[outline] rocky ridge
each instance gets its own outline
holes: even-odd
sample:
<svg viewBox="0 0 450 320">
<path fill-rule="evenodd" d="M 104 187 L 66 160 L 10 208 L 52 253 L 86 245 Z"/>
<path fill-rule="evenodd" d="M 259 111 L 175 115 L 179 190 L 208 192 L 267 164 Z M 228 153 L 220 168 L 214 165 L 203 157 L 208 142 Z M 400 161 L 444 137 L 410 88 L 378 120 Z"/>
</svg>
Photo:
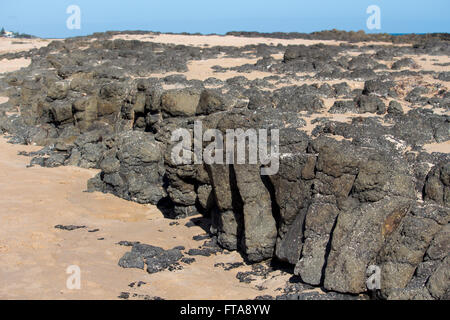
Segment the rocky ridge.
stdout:
<svg viewBox="0 0 450 320">
<path fill-rule="evenodd" d="M 251 264 L 271 259 L 287 263 L 302 282 L 334 293 L 358 295 L 366 292 L 367 267 L 374 264 L 381 268 L 381 297 L 389 299 L 449 299 L 449 268 L 450 162 L 448 153 L 427 153 L 425 145 L 446 142 L 450 139 L 448 68 L 442 72 L 424 70 L 419 65 L 421 54 L 450 57 L 450 44 L 444 36 L 403 39 L 408 45 L 358 45 L 354 42 L 337 45 L 272 46 L 264 44 L 239 47 L 197 47 L 111 39 L 114 32 L 53 42 L 44 48 L 0 56 L 7 59 L 31 56 L 32 62 L 29 67 L 0 78 L 0 92 L 9 96 L 9 101 L 0 106 L 0 129 L 15 143 L 43 145 L 44 149 L 33 154 L 30 165 L 52 166 L 68 165 L 101 169 L 100 173 L 88 183 L 88 190 L 112 193 L 127 200 L 158 205 L 168 217 L 178 218 L 200 213 L 211 220 L 210 234 L 223 249 L 240 251 Z M 280 166 L 277 175 L 261 176 L 260 165 L 176 165 L 171 158 L 172 149 L 171 132 L 182 127 L 192 132 L 196 120 L 202 120 L 204 129 L 213 128 L 222 131 L 238 128 L 280 129 Z M 216 74 L 237 71 L 243 75 L 223 80 L 213 77 L 203 80 L 188 79 L 184 74 L 191 62 L 219 57 L 259 59 L 255 64 L 216 68 Z M 164 269 L 182 259 L 181 250 L 163 251 L 152 246 L 152 255 L 145 255 L 134 247 L 118 264 L 135 267 Z M 264 71 L 272 75 L 248 81 L 246 74 Z M 323 34 L 310 36 L 316 39 L 328 38 Z M 347 121 L 339 121 L 338 115 L 346 116 Z"/>
</svg>

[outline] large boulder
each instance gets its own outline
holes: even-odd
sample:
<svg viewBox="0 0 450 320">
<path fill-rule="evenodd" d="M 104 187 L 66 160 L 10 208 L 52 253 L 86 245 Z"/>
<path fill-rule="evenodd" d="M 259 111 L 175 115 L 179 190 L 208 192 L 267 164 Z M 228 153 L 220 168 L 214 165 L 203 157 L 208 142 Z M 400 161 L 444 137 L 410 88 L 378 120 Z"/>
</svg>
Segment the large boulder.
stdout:
<svg viewBox="0 0 450 320">
<path fill-rule="evenodd" d="M 366 291 L 366 270 L 369 265 L 374 264 L 377 254 L 382 248 L 385 241 L 398 227 L 402 219 L 409 211 L 410 201 L 397 197 L 388 197 L 375 203 L 366 203 L 351 210 L 344 211 L 339 214 L 333 234 L 325 272 L 324 285 L 325 289 L 346 293 L 361 293 Z"/>
<path fill-rule="evenodd" d="M 316 159 L 315 155 L 303 153 L 295 154 L 282 154 L 280 161 L 280 167 L 278 173 L 270 177 L 271 183 L 273 184 L 276 201 L 279 209 L 278 236 L 276 250 L 275 252 L 278 259 L 288 262 L 295 265 L 300 257 L 302 246 L 304 219 L 310 202 L 311 194 L 311 189 L 315 175 L 314 171 Z"/>
<path fill-rule="evenodd" d="M 226 107 L 223 96 L 221 93 L 210 90 L 203 90 L 200 96 L 199 103 L 196 110 L 197 114 L 209 114 L 220 111 L 225 111 Z"/>
<path fill-rule="evenodd" d="M 70 83 L 66 81 L 56 81 L 58 82 L 53 82 L 49 87 L 47 92 L 47 96 L 51 99 L 56 100 L 61 100 L 67 97 L 69 91 L 70 85 Z"/>
<path fill-rule="evenodd" d="M 377 263 L 381 268 L 381 283 L 383 292 L 386 296 L 390 295 L 392 291 L 405 288 L 412 278 L 417 268 L 422 261 L 426 252 L 435 236 L 450 220 L 450 210 L 436 205 L 428 204 L 427 205 L 415 206 L 401 222 L 401 225 L 392 234 L 378 254 Z M 434 244 L 434 250 L 429 251 L 428 255 L 436 259 L 442 254 L 438 247 L 440 242 L 442 246 L 445 242 L 436 238 Z"/>
<path fill-rule="evenodd" d="M 326 265 L 326 260 L 328 252 L 328 246 L 339 211 L 335 204 L 331 203 L 323 202 L 319 200 L 313 203 L 310 207 L 306 216 L 304 237 L 306 238 L 302 249 L 302 258 L 297 262 L 294 273 L 300 276 L 304 282 L 315 285 L 320 285 L 323 280 L 323 272 Z"/>
<path fill-rule="evenodd" d="M 74 118 L 73 120 L 72 104 L 66 101 L 61 101 L 57 100 L 59 101 L 55 101 L 51 104 L 50 111 L 50 116 L 52 120 L 52 122 L 54 122 L 58 125 L 66 124 L 69 123 L 73 123 Z"/>
<path fill-rule="evenodd" d="M 163 185 L 163 178 L 165 170 L 163 163 L 163 153 L 161 144 L 156 142 L 152 134 L 136 131 L 126 131 L 119 134 L 116 138 L 115 144 L 111 149 L 104 153 L 98 167 L 103 171 L 94 178 L 88 184 L 90 191 L 96 190 L 113 193 L 125 199 L 135 201 L 139 203 L 149 203 L 156 204 L 167 195 Z"/>
<path fill-rule="evenodd" d="M 102 85 L 99 91 L 99 97 L 97 102 L 97 106 L 98 114 L 101 117 L 120 113 L 124 100 L 127 95 L 128 87 L 127 89 L 128 84 L 119 82 L 111 82 L 106 84 Z"/>
<path fill-rule="evenodd" d="M 161 110 L 170 116 L 193 116 L 196 114 L 200 99 L 200 94 L 197 90 L 189 89 L 175 89 L 173 90 L 169 90 L 163 93 L 161 97 Z"/>
<path fill-rule="evenodd" d="M 450 256 L 447 256 L 438 267 L 431 277 L 429 279 L 427 283 L 427 288 L 433 298 L 443 300 L 450 300 Z"/>
<path fill-rule="evenodd" d="M 276 222 L 274 217 L 270 193 L 260 177 L 260 166 L 252 164 L 235 164 L 234 169 L 236 177 L 236 182 L 243 205 L 244 229 L 245 234 L 244 247 L 245 252 L 249 260 L 255 262 L 261 261 L 272 257 L 274 250 L 277 234 Z"/>
<path fill-rule="evenodd" d="M 220 245 L 229 250 L 236 250 L 241 247 L 243 234 L 243 223 L 242 200 L 236 186 L 235 172 L 231 166 L 216 164 L 210 164 L 207 168 L 212 185 L 217 210 L 212 213 L 214 233 L 217 233 L 218 241 Z"/>
<path fill-rule="evenodd" d="M 385 97 L 389 96 L 392 97 L 396 97 L 397 95 L 394 89 L 395 87 L 395 82 L 393 81 L 386 81 L 375 79 L 377 80 L 369 80 L 365 82 L 364 87 L 363 94 L 368 95 L 370 94 Z"/>
<path fill-rule="evenodd" d="M 83 131 L 87 130 L 98 117 L 98 99 L 94 95 L 89 97 L 84 97 L 77 100 L 73 103 L 73 110 L 75 111 L 74 118 L 76 123 L 79 128 Z"/>
</svg>

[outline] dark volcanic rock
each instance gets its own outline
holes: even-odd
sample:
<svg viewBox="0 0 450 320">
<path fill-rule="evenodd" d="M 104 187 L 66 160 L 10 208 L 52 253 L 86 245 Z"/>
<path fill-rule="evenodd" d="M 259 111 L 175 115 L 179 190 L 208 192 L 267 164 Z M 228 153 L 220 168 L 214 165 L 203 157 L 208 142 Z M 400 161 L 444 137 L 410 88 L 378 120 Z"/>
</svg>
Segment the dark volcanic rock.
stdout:
<svg viewBox="0 0 450 320">
<path fill-rule="evenodd" d="M 156 256 L 149 256 L 145 257 L 145 262 L 147 265 L 147 273 L 156 273 L 169 268 L 173 267 L 183 256 L 180 251 L 176 249 L 164 251 Z"/>
<path fill-rule="evenodd" d="M 281 260 L 295 264 L 300 257 L 302 245 L 304 218 L 310 201 L 311 193 L 311 188 L 313 183 L 315 162 L 316 160 L 314 155 L 308 155 L 304 153 L 294 154 L 295 155 L 288 154 L 281 159 L 279 172 L 275 175 L 270 177 L 272 183 L 275 191 L 276 203 L 279 209 L 279 229 L 276 250 L 276 256 Z M 306 147 L 301 147 L 299 151 L 305 151 Z M 296 175 L 291 174 L 295 171 Z"/>
<path fill-rule="evenodd" d="M 194 90 L 188 89 L 182 89 L 176 90 L 166 91 L 161 97 L 161 110 L 171 116 L 192 116 L 196 114 L 200 99 L 200 94 Z"/>
<path fill-rule="evenodd" d="M 155 273 L 167 269 L 173 268 L 183 257 L 183 255 L 180 250 L 176 248 L 168 250 L 165 250 L 161 248 L 145 244 L 137 243 L 133 244 L 131 252 L 126 252 L 123 257 L 119 261 L 119 266 L 126 268 L 135 268 L 144 269 L 145 265 L 147 265 L 147 273 Z"/>
<path fill-rule="evenodd" d="M 209 256 L 211 255 L 211 251 L 207 249 L 190 249 L 187 253 L 188 255 L 195 256 Z"/>
<path fill-rule="evenodd" d="M 328 252 L 328 245 L 330 242 L 330 237 L 334 228 L 339 211 L 336 206 L 330 203 L 326 203 L 314 202 L 309 208 L 306 218 L 305 225 L 305 239 L 302 251 L 302 257 L 297 263 L 294 273 L 300 276 L 304 282 L 311 284 L 318 285 L 322 283 L 323 271 L 325 265 Z"/>
<path fill-rule="evenodd" d="M 336 101 L 329 111 L 331 113 L 357 113 L 357 107 L 358 107 L 356 102 L 352 100 L 339 100 L 341 101 Z"/>
<path fill-rule="evenodd" d="M 448 216 L 450 193 L 448 153 L 426 153 L 425 145 L 450 141 L 450 95 L 442 81 L 449 81 L 449 72 L 424 71 L 415 62 L 421 55 L 449 56 L 450 48 L 447 34 L 397 36 L 333 30 L 311 34 L 285 33 L 266 34 L 235 32 L 235 36 L 352 41 L 384 41 L 393 45 L 342 43 L 338 45 L 317 44 L 309 46 L 260 45 L 200 47 L 113 39 L 114 32 L 53 42 L 46 47 L 26 52 L 2 55 L 0 59 L 33 58 L 30 66 L 0 78 L 0 93 L 9 96 L 9 102 L 0 105 L 0 129 L 11 143 L 44 145 L 41 151 L 21 154 L 33 158 L 29 164 L 50 167 L 66 165 L 100 169 L 100 173 L 88 182 L 88 190 L 112 193 L 124 199 L 158 206 L 166 217 L 179 218 L 201 213 L 205 218 L 193 218 L 186 226 L 200 226 L 208 235 L 195 240 L 207 240 L 200 248 L 188 250 L 187 255 L 213 255 L 226 249 L 240 251 L 249 263 L 263 261 L 282 262 L 288 272 L 294 272 L 290 285 L 278 299 L 365 299 L 368 265 L 378 265 L 382 270 L 382 286 L 379 296 L 388 299 L 449 299 Z M 171 157 L 177 142 L 171 140 L 174 130 L 185 129 L 193 139 L 183 149 L 193 147 L 195 121 L 202 121 L 203 130 L 218 129 L 224 136 L 229 129 L 269 129 L 269 138 L 277 136 L 272 129 L 279 130 L 279 168 L 269 176 L 260 174 L 268 165 L 259 160 L 253 165 L 223 162 L 177 165 Z M 182 246 L 168 250 L 135 242 L 119 242 L 133 248 L 118 261 L 121 267 L 147 269 L 149 273 L 178 270 L 195 259 L 182 256 Z M 252 58 L 255 62 L 229 68 L 219 65 L 211 69 L 217 73 L 232 71 L 238 75 L 229 79 L 187 80 L 188 62 L 221 58 Z M 252 271 L 237 274 L 240 281 L 251 282 L 258 277 L 267 278 L 273 268 L 254 263 Z M 250 80 L 245 76 L 254 71 L 269 73 L 265 78 Z M 305 292 L 312 284 L 331 291 L 325 293 Z M 244 150 L 247 156 L 260 153 L 254 150 L 247 144 Z M 79 226 L 59 226 L 64 230 L 74 230 Z M 329 114 L 316 116 L 330 106 Z M 148 76 L 169 73 L 159 78 Z M 228 269 L 234 265 L 217 265 Z"/>
<path fill-rule="evenodd" d="M 260 167 L 253 165 L 240 165 L 238 164 L 233 166 L 236 176 L 236 181 L 243 204 L 243 213 L 245 236 L 244 245 L 244 249 L 249 260 L 257 262 L 272 257 L 277 234 L 275 218 L 272 213 L 272 204 L 270 194 L 260 177 Z"/>
<path fill-rule="evenodd" d="M 378 97 L 374 96 L 363 96 L 365 95 L 358 97 L 356 101 L 358 106 L 358 113 L 375 113 L 382 114 L 386 111 L 386 107 L 382 100 Z"/>
<path fill-rule="evenodd" d="M 99 165 L 102 172 L 90 181 L 88 187 L 89 191 L 94 191 L 111 192 L 125 199 L 132 200 L 141 203 L 149 203 L 156 204 L 166 195 L 163 185 L 164 166 L 163 162 L 162 147 L 154 138 L 151 134 L 135 131 L 125 131 L 117 136 L 115 144 L 111 149 L 105 152 L 100 160 Z"/>
<path fill-rule="evenodd" d="M 415 271 L 422 260 L 434 237 L 442 228 L 442 226 L 450 222 L 450 209 L 432 205 L 425 205 L 412 208 L 411 213 L 406 216 L 402 221 L 401 225 L 392 235 L 378 255 L 377 262 L 381 267 L 381 281 L 384 294 L 388 296 L 393 289 L 402 289 L 406 287 L 413 276 Z"/>
<path fill-rule="evenodd" d="M 78 229 L 83 229 L 87 227 L 85 226 L 68 225 L 67 226 L 63 225 L 56 225 L 55 228 L 58 229 L 69 231 L 77 230 Z"/>
</svg>

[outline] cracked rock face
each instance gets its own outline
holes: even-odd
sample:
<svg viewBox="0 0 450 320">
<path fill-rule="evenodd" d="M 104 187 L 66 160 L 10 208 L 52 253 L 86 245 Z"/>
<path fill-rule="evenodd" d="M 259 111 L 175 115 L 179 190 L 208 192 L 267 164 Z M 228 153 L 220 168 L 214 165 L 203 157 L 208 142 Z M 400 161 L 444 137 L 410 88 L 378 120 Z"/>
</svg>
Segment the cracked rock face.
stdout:
<svg viewBox="0 0 450 320">
<path fill-rule="evenodd" d="M 111 39 L 113 33 L 52 42 L 48 46 L 28 52 L 0 56 L 7 59 L 33 56 L 31 66 L 0 78 L 0 93 L 9 95 L 10 101 L 0 106 L 0 130 L 9 135 L 10 142 L 43 145 L 43 150 L 31 154 L 31 164 L 51 167 L 66 165 L 100 169 L 100 173 L 88 182 L 88 190 L 112 193 L 127 200 L 157 205 L 167 217 L 178 218 L 200 213 L 211 220 L 211 233 L 223 249 L 240 251 L 250 263 L 273 259 L 290 264 L 298 281 L 330 290 L 326 297 L 366 293 L 367 267 L 374 264 L 381 268 L 381 295 L 387 299 L 449 299 L 449 253 L 450 157 L 446 152 L 427 153 L 426 146 L 447 144 L 450 139 L 450 95 L 448 91 L 448 72 L 428 71 L 420 67 L 421 55 L 450 56 L 450 45 L 445 35 L 435 35 L 432 42 L 418 36 L 400 37 L 331 31 L 311 35 L 232 33 L 237 36 L 342 40 L 341 46 L 323 44 L 290 46 L 261 44 L 242 47 L 197 47 Z M 170 156 L 176 143 L 170 139 L 175 130 L 185 128 L 195 142 L 194 121 L 202 121 L 203 131 L 217 129 L 224 134 L 230 129 L 279 129 L 279 169 L 274 175 L 261 175 L 262 164 L 175 164 Z M 166 250 L 136 243 L 118 262 L 124 268 L 145 268 L 151 273 L 175 267 L 184 255 L 177 249 Z M 214 66 L 209 78 L 202 80 L 186 75 L 193 63 L 221 57 L 257 61 L 230 67 Z M 392 45 L 356 45 L 350 41 L 391 41 Z M 312 294 L 280 298 L 304 299 L 319 298 Z M 210 250 L 191 251 L 191 255 L 208 255 Z M 240 75 L 226 78 L 227 71 Z M 21 114 L 14 113 L 18 104 Z"/>
<path fill-rule="evenodd" d="M 118 263 L 122 268 L 133 268 L 144 269 L 145 265 L 147 265 L 147 273 L 156 273 L 174 266 L 178 261 L 182 259 L 183 255 L 178 248 L 167 250 L 150 245 L 138 243 L 140 244 L 134 244 L 131 251 L 125 253 Z"/>
</svg>

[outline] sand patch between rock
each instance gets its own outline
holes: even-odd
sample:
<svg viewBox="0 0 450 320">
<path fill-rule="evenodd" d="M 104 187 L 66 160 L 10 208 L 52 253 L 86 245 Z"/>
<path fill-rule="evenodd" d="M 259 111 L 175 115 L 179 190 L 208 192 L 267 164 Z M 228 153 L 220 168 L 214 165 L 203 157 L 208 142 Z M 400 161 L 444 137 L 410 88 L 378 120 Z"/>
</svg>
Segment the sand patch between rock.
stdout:
<svg viewBox="0 0 450 320">
<path fill-rule="evenodd" d="M 446 153 L 450 153 L 450 141 L 444 141 L 446 142 L 427 144 L 426 144 L 422 147 L 429 153 L 437 152 Z"/>
<path fill-rule="evenodd" d="M 296 39 L 282 39 L 258 37 L 240 37 L 228 35 L 227 36 L 215 35 L 188 35 L 166 34 L 148 34 L 140 35 L 120 34 L 112 37 L 112 40 L 120 39 L 125 40 L 137 40 L 145 42 L 151 42 L 169 44 L 204 47 L 205 46 L 228 46 L 241 47 L 249 45 L 267 44 L 268 45 L 276 45 L 280 44 L 284 46 L 291 45 L 311 45 L 321 43 L 328 45 L 339 45 L 342 41 L 328 40 L 318 40 Z"/>
<path fill-rule="evenodd" d="M 49 44 L 54 39 L 43 39 L 39 38 L 31 39 L 0 38 L 0 54 L 18 52 L 23 51 L 27 51 L 36 48 L 40 48 Z"/>
</svg>

